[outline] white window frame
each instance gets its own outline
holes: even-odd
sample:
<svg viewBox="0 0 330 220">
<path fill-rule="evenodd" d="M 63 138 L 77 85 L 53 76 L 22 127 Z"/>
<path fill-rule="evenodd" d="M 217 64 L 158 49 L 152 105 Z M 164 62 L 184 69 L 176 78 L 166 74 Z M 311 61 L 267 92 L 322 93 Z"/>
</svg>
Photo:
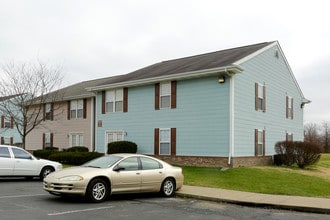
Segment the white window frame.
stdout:
<svg viewBox="0 0 330 220">
<path fill-rule="evenodd" d="M 159 155 L 171 155 L 171 129 L 169 128 L 160 128 L 159 131 Z M 167 145 L 168 147 L 168 151 L 164 152 L 164 149 Z M 167 134 L 163 135 L 162 134 L 163 132 L 167 132 Z"/>
<path fill-rule="evenodd" d="M 119 89 L 115 89 L 106 91 L 106 98 L 105 102 L 106 110 L 107 113 L 116 112 L 123 112 L 123 96 L 124 96 L 123 92 L 123 88 Z"/>
<path fill-rule="evenodd" d="M 291 133 L 287 132 L 286 135 L 286 141 L 293 141 L 293 133 Z"/>
<path fill-rule="evenodd" d="M 293 113 L 292 102 L 293 102 L 292 97 L 288 96 L 286 97 L 288 98 L 287 109 L 288 113 L 287 114 L 289 119 L 292 119 L 292 114 L 293 116 L 292 111 Z"/>
<path fill-rule="evenodd" d="M 120 141 L 124 141 L 125 131 L 123 130 L 109 130 L 105 131 L 105 147 L 104 149 L 106 154 L 107 152 L 107 148 L 108 144 L 113 142 Z M 112 135 L 112 138 L 109 137 Z"/>
<path fill-rule="evenodd" d="M 263 150 L 264 148 L 264 142 L 263 137 L 264 139 L 263 134 L 264 130 L 259 130 L 258 128 L 258 146 L 257 151 L 258 149 L 257 155 L 259 156 L 263 156 L 264 154 Z"/>
<path fill-rule="evenodd" d="M 70 117 L 71 119 L 76 118 L 83 118 L 83 110 L 84 104 L 82 103 L 84 103 L 83 99 L 77 99 L 79 100 L 74 100 L 70 101 Z"/>
<path fill-rule="evenodd" d="M 4 117 L 4 128 L 11 128 L 11 118 L 9 119 L 6 117 Z"/>
<path fill-rule="evenodd" d="M 52 111 L 51 107 L 52 107 L 51 103 L 46 103 L 45 106 L 45 120 L 51 120 L 51 109 Z"/>
<path fill-rule="evenodd" d="M 264 100 L 264 85 L 258 83 L 258 110 L 263 110 Z"/>
<path fill-rule="evenodd" d="M 78 146 L 84 146 L 84 133 L 82 132 L 73 132 L 75 133 L 70 133 L 70 145 L 71 147 Z M 77 138 L 78 136 L 78 140 Z M 75 137 L 75 141 L 74 139 Z"/>
<path fill-rule="evenodd" d="M 4 138 L 3 136 L 4 144 L 5 145 L 10 145 L 11 143 L 11 137 L 5 136 Z"/>
<path fill-rule="evenodd" d="M 47 133 L 45 133 L 45 143 L 44 141 L 45 146 L 44 147 L 46 148 L 51 147 L 51 133 L 49 132 Z"/>
<path fill-rule="evenodd" d="M 164 83 L 160 83 L 160 108 L 171 108 L 171 82 L 166 82 Z"/>
</svg>

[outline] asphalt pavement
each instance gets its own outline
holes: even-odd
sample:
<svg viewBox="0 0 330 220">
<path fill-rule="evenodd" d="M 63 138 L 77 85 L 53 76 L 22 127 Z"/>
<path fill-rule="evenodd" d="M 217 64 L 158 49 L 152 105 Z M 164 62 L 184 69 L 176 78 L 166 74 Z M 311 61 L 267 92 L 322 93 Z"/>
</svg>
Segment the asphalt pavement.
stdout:
<svg viewBox="0 0 330 220">
<path fill-rule="evenodd" d="M 193 198 L 221 202 L 225 202 L 251 206 L 264 207 L 271 207 L 291 210 L 309 212 L 330 214 L 330 198 L 323 198 L 307 197 L 295 196 L 275 195 L 256 193 L 238 191 L 215 188 L 192 186 L 184 185 L 180 190 L 176 192 L 177 196 Z"/>
</svg>

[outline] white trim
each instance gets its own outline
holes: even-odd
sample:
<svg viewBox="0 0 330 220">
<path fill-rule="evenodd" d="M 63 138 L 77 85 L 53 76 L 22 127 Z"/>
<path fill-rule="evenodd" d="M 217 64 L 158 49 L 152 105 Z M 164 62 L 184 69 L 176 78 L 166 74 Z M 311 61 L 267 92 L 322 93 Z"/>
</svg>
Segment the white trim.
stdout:
<svg viewBox="0 0 330 220">
<path fill-rule="evenodd" d="M 121 132 L 122 140 L 125 140 L 125 131 L 123 130 L 106 130 L 104 134 L 105 134 L 104 141 L 105 141 L 104 144 L 105 145 L 104 148 L 104 152 L 106 155 L 107 151 L 107 147 L 108 143 L 110 143 L 108 139 L 108 134 L 111 133 L 115 133 L 119 132 L 117 133 Z"/>
<path fill-rule="evenodd" d="M 159 142 L 158 149 L 159 155 L 166 156 L 167 156 L 171 155 L 172 151 L 171 153 L 171 128 L 159 128 Z M 160 146 L 161 144 L 161 131 L 168 131 L 169 133 L 169 138 L 168 142 L 162 142 L 164 143 L 168 143 L 169 145 L 169 150 L 168 154 L 161 154 Z"/>
<path fill-rule="evenodd" d="M 228 164 L 230 165 L 232 162 L 232 157 L 234 157 L 234 144 L 235 130 L 234 132 L 235 126 L 235 110 L 234 106 L 235 102 L 234 100 L 235 94 L 235 87 L 234 89 L 235 83 L 235 75 L 232 75 L 230 78 L 230 102 L 229 106 L 230 122 L 230 132 L 229 147 Z"/>
</svg>

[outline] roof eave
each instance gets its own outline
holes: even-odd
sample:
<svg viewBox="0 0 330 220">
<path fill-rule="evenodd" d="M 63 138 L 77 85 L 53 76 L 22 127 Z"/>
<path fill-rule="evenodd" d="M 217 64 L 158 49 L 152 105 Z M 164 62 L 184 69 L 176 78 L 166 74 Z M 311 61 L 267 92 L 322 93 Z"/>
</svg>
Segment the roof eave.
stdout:
<svg viewBox="0 0 330 220">
<path fill-rule="evenodd" d="M 123 87 L 128 87 L 139 86 L 158 82 L 165 81 L 178 80 L 182 80 L 202 77 L 215 75 L 219 74 L 223 74 L 231 76 L 231 75 L 242 72 L 243 70 L 242 66 L 236 65 L 230 65 L 230 66 L 201 70 L 181 73 L 162 76 L 143 79 L 135 80 L 128 81 L 122 82 L 91 87 L 86 88 L 87 91 L 94 92 L 102 90 L 118 88 Z"/>
</svg>

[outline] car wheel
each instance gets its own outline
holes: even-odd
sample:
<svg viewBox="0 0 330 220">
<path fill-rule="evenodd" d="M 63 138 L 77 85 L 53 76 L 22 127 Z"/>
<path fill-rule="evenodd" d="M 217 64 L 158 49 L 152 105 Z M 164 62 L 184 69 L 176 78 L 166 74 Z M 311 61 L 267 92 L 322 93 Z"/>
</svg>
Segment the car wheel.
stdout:
<svg viewBox="0 0 330 220">
<path fill-rule="evenodd" d="M 162 184 L 161 191 L 161 192 L 164 196 L 169 197 L 173 196 L 175 192 L 175 181 L 171 178 L 167 178 L 167 180 L 166 178 Z"/>
<path fill-rule="evenodd" d="M 93 179 L 88 185 L 86 192 L 86 196 L 90 201 L 95 202 L 102 202 L 106 200 L 109 194 L 109 189 L 108 185 L 104 180 L 100 179 Z"/>
<path fill-rule="evenodd" d="M 41 172 L 40 175 L 40 179 L 42 180 L 49 174 L 55 170 L 53 167 L 44 167 Z"/>
</svg>

